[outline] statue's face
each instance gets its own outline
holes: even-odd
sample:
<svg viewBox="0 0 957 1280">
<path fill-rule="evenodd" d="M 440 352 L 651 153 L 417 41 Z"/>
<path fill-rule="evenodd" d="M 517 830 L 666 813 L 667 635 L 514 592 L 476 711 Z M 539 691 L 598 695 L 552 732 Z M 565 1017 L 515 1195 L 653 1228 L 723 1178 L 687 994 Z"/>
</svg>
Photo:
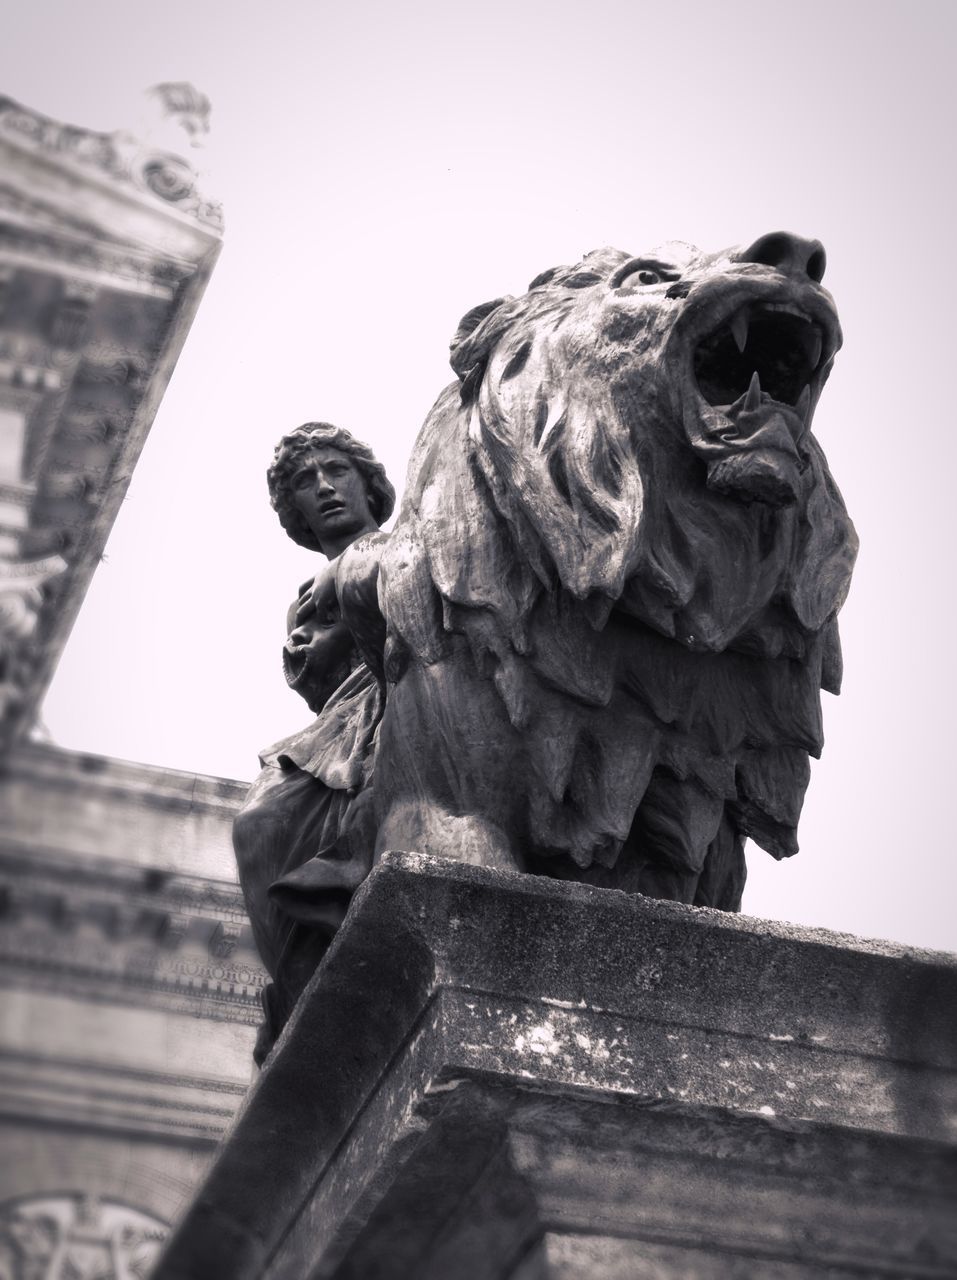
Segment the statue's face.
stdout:
<svg viewBox="0 0 957 1280">
<path fill-rule="evenodd" d="M 313 532 L 327 555 L 336 555 L 364 532 L 376 529 L 377 525 L 370 510 L 368 490 L 363 476 L 349 456 L 333 446 L 319 446 L 302 456 L 290 482 L 293 503 Z"/>
</svg>

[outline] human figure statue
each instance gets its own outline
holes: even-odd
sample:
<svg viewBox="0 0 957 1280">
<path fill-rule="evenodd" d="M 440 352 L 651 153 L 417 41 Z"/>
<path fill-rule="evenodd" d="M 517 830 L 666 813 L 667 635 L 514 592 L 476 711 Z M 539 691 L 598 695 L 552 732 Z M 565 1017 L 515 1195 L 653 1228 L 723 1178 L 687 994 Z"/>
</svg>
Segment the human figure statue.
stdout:
<svg viewBox="0 0 957 1280">
<path fill-rule="evenodd" d="M 264 991 L 264 1018 L 254 1056 L 262 1064 L 344 915 L 352 893 L 370 869 L 375 836 L 370 791 L 377 728 L 383 711 L 381 638 L 372 627 L 357 637 L 341 619 L 335 577 L 343 550 L 356 544 L 353 565 L 362 563 L 363 551 L 376 555 L 380 526 L 392 512 L 396 494 L 370 449 L 346 431 L 325 423 L 307 423 L 281 438 L 267 476 L 271 500 L 284 529 L 294 541 L 327 557 L 330 563 L 304 584 L 289 611 L 282 663 L 287 680 L 317 716 L 308 727 L 263 751 L 262 769 L 234 823 L 234 843 L 242 888 L 260 956 L 273 982 Z M 353 591 L 365 588 L 353 573 Z"/>
</svg>

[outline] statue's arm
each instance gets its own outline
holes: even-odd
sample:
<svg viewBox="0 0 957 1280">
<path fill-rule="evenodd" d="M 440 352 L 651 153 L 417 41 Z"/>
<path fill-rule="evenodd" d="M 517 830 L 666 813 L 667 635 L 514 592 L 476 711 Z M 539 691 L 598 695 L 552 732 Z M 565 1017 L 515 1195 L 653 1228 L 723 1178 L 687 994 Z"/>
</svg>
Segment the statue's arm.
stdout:
<svg viewBox="0 0 957 1280">
<path fill-rule="evenodd" d="M 379 603 L 378 586 L 381 555 L 389 540 L 389 534 L 380 531 L 363 535 L 340 555 L 335 563 L 337 594 L 342 616 L 365 662 L 378 679 L 383 680 L 383 657 L 386 638 L 386 625 Z"/>
</svg>

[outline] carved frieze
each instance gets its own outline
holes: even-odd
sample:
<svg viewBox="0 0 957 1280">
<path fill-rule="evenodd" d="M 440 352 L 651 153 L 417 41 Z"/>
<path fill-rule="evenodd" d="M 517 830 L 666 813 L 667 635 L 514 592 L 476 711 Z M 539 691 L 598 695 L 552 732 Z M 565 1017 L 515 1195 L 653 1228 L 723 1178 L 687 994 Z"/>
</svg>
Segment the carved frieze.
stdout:
<svg viewBox="0 0 957 1280">
<path fill-rule="evenodd" d="M 218 921 L 211 935 L 208 948 L 210 956 L 216 959 L 229 959 L 233 954 L 242 935 L 242 925 L 233 923 Z"/>
<path fill-rule="evenodd" d="M 29 1197 L 0 1206 L 0 1274 L 7 1280 L 146 1280 L 168 1232 L 168 1225 L 151 1215 L 124 1204 L 98 1199 L 78 1190 L 75 1194 Z"/>
<path fill-rule="evenodd" d="M 248 1024 L 258 1021 L 265 975 L 256 953 L 238 887 L 122 867 L 68 865 L 61 861 L 0 852 L 0 984 L 56 991 L 201 1014 L 205 1017 Z"/>
</svg>

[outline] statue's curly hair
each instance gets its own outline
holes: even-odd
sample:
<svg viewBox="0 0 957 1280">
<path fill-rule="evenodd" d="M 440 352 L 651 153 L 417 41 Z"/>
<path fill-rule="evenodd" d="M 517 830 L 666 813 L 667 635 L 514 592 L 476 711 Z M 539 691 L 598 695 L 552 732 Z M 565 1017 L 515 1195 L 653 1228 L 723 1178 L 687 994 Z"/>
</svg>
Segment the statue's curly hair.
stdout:
<svg viewBox="0 0 957 1280">
<path fill-rule="evenodd" d="M 372 516 L 380 527 L 392 513 L 395 503 L 395 490 L 386 475 L 385 468 L 375 457 L 369 446 L 357 440 L 346 430 L 325 422 L 308 422 L 285 434 L 277 445 L 273 462 L 266 473 L 271 502 L 286 533 L 298 544 L 311 550 L 322 551 L 320 543 L 293 502 L 289 483 L 303 456 L 318 447 L 334 447 L 350 458 L 365 481 Z"/>
</svg>

